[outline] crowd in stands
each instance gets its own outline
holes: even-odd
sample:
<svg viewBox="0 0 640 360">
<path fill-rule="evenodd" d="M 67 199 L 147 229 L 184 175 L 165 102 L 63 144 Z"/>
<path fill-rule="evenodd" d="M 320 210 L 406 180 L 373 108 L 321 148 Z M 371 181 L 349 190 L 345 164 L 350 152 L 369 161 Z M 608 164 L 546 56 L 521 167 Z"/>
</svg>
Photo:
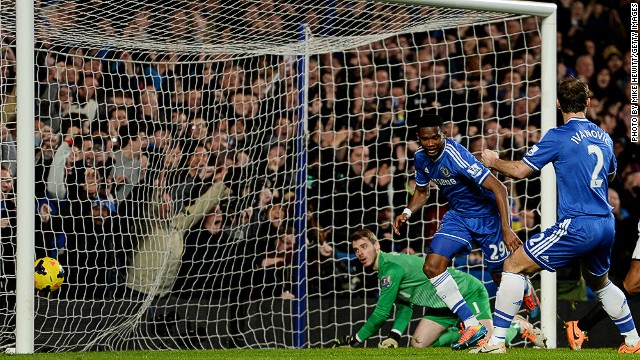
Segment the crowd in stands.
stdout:
<svg viewBox="0 0 640 360">
<path fill-rule="evenodd" d="M 447 121 L 448 134 L 476 154 L 489 147 L 508 159 L 519 159 L 541 136 L 540 41 L 539 18 L 526 17 L 488 25 L 465 26 L 443 31 L 399 35 L 342 52 L 313 55 L 309 61 L 308 121 L 309 137 L 305 144 L 298 135 L 300 119 L 295 59 L 284 56 L 259 56 L 224 61 L 210 56 L 50 44 L 43 31 L 36 31 L 35 144 L 36 184 L 36 255 L 57 257 L 68 270 L 64 294 L 69 297 L 107 299 L 123 294 L 178 295 L 193 299 L 212 291 L 223 297 L 243 291 L 250 297 L 294 297 L 292 280 L 297 246 L 306 245 L 311 294 L 323 294 L 362 287 L 359 271 L 351 260 L 348 233 L 362 225 L 377 233 L 384 251 L 424 253 L 446 207 L 446 200 L 434 194 L 435 201 L 413 217 L 401 236 L 393 236 L 390 222 L 404 207 L 413 192 L 412 157 L 417 148 L 411 124 L 424 111 L 435 111 Z M 630 141 L 630 96 L 629 1 L 598 1 L 562 0 L 558 2 L 557 77 L 575 76 L 589 83 L 592 94 L 589 116 L 613 137 L 618 162 L 618 177 L 611 183 L 610 198 L 619 227 L 612 276 L 623 276 L 626 269 L 618 261 L 629 257 L 635 243 L 640 201 L 640 149 Z M 15 38 L 3 31 L 0 57 L 1 141 L 1 187 L 2 274 L 9 274 L 15 247 L 15 191 L 16 185 Z M 540 181 L 536 178 L 508 184 L 515 227 L 522 240 L 539 231 Z M 130 26 L 123 29 L 110 28 L 106 20 L 99 25 L 114 33 L 123 32 L 141 39 L 160 24 L 149 20 L 151 14 L 144 8 L 131 12 Z M 296 245 L 296 190 L 307 189 L 306 243 Z M 302 184 L 298 179 L 301 146 L 306 147 L 308 177 Z M 45 7 L 74 7 L 75 1 L 52 2 Z M 206 23 L 206 15 L 189 21 Z"/>
</svg>

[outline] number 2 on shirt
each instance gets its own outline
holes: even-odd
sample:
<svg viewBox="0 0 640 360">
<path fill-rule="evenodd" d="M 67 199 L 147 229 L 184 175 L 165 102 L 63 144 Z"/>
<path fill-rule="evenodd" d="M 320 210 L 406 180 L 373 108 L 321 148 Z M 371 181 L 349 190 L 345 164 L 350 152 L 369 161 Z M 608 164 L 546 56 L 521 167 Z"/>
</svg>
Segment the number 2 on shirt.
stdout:
<svg viewBox="0 0 640 360">
<path fill-rule="evenodd" d="M 600 188 L 603 182 L 603 179 L 598 178 L 598 174 L 599 174 L 603 166 L 603 154 L 601 149 L 596 145 L 588 145 L 587 149 L 590 156 L 595 154 L 597 160 L 591 176 L 591 180 L 590 187 L 593 188 Z"/>
</svg>

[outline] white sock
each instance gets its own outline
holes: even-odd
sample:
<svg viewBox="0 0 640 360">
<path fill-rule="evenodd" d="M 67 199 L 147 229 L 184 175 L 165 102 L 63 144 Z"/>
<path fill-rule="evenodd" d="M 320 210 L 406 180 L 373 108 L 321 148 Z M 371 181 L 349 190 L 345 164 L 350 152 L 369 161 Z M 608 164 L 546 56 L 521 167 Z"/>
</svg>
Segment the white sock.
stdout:
<svg viewBox="0 0 640 360">
<path fill-rule="evenodd" d="M 503 271 L 500 291 L 497 295 L 493 320 L 494 320 L 494 328 L 493 333 L 489 341 L 490 345 L 505 343 L 506 334 L 511 324 L 513 318 L 520 308 L 522 304 L 522 299 L 526 285 L 526 278 L 522 275 Z"/>
<path fill-rule="evenodd" d="M 436 289 L 436 293 L 443 301 L 464 323 L 465 327 L 476 326 L 479 324 L 477 319 L 463 298 L 455 281 L 448 271 L 446 271 L 435 277 L 430 279 L 431 282 Z"/>
<path fill-rule="evenodd" d="M 596 294 L 602 303 L 603 307 L 618 328 L 620 332 L 625 338 L 626 345 L 632 347 L 636 346 L 640 340 L 626 299 L 623 292 L 619 288 L 609 281 L 604 287 L 596 292 Z"/>
</svg>

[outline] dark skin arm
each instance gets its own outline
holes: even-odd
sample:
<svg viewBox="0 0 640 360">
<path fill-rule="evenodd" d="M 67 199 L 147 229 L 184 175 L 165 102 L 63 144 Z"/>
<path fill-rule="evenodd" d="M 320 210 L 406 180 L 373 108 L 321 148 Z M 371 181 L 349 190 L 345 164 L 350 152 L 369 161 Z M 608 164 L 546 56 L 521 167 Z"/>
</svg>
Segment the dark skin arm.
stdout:
<svg viewBox="0 0 640 360">
<path fill-rule="evenodd" d="M 407 207 L 409 209 L 413 212 L 420 210 L 427 203 L 429 196 L 429 191 L 428 186 L 416 186 L 415 191 Z M 402 213 L 396 217 L 393 224 L 393 228 L 396 235 L 400 235 L 399 229 L 403 224 L 407 222 L 409 218 L 407 214 Z"/>
<path fill-rule="evenodd" d="M 523 244 L 510 227 L 508 214 L 508 205 L 506 197 L 506 187 L 502 184 L 492 175 L 490 175 L 491 180 L 488 178 L 482 186 L 494 192 L 500 213 L 504 240 L 508 250 L 512 253 Z M 489 168 L 497 171 L 511 178 L 520 179 L 526 178 L 532 174 L 534 170 L 522 161 L 512 161 L 499 159 L 498 154 L 492 150 L 485 149 L 482 154 L 482 163 Z M 501 186 L 504 189 L 497 189 Z"/>
<path fill-rule="evenodd" d="M 432 278 L 444 272 L 450 263 L 450 259 L 439 254 L 431 253 L 426 258 L 423 266 L 423 270 L 427 277 Z M 427 185 L 422 187 L 416 186 L 415 191 L 407 207 L 409 209 L 413 212 L 420 210 L 427 202 L 429 197 L 429 190 Z M 409 216 L 405 212 L 396 217 L 393 225 L 394 231 L 398 236 L 400 233 L 398 228 L 408 221 Z"/>
<path fill-rule="evenodd" d="M 483 183 L 482 186 L 494 193 L 500 215 L 503 239 L 507 248 L 510 252 L 513 252 L 522 245 L 522 241 L 520 240 L 512 229 L 510 223 L 509 209 L 507 197 L 507 191 L 505 185 L 495 178 L 491 173 Z"/>
</svg>

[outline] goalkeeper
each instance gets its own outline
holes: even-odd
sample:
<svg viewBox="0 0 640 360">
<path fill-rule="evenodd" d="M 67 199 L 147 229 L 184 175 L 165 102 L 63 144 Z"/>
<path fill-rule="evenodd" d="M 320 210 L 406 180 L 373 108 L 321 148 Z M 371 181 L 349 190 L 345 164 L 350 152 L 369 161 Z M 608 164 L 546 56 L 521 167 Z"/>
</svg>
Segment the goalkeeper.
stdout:
<svg viewBox="0 0 640 360">
<path fill-rule="evenodd" d="M 350 239 L 355 254 L 365 267 L 377 270 L 380 283 L 380 296 L 374 312 L 363 327 L 353 336 L 347 336 L 336 341 L 336 346 L 357 346 L 376 333 L 389 318 L 394 302 L 397 308 L 393 328 L 386 339 L 379 344 L 380 348 L 396 348 L 401 335 L 406 329 L 412 318 L 414 304 L 428 308 L 427 315 L 421 320 L 411 339 L 411 347 L 446 346 L 457 341 L 460 336 L 459 330 L 456 326 L 461 320 L 452 312 L 436 293 L 435 289 L 422 270 L 423 258 L 406 254 L 390 253 L 382 252 L 377 238 L 374 233 L 367 229 L 354 231 Z M 465 300 L 475 312 L 476 318 L 491 332 L 493 328 L 488 294 L 482 283 L 472 275 L 450 268 L 449 272 L 456 281 Z M 516 316 L 507 337 L 509 341 L 520 334 L 536 346 L 545 347 L 545 337 L 540 331 L 522 317 Z"/>
</svg>

